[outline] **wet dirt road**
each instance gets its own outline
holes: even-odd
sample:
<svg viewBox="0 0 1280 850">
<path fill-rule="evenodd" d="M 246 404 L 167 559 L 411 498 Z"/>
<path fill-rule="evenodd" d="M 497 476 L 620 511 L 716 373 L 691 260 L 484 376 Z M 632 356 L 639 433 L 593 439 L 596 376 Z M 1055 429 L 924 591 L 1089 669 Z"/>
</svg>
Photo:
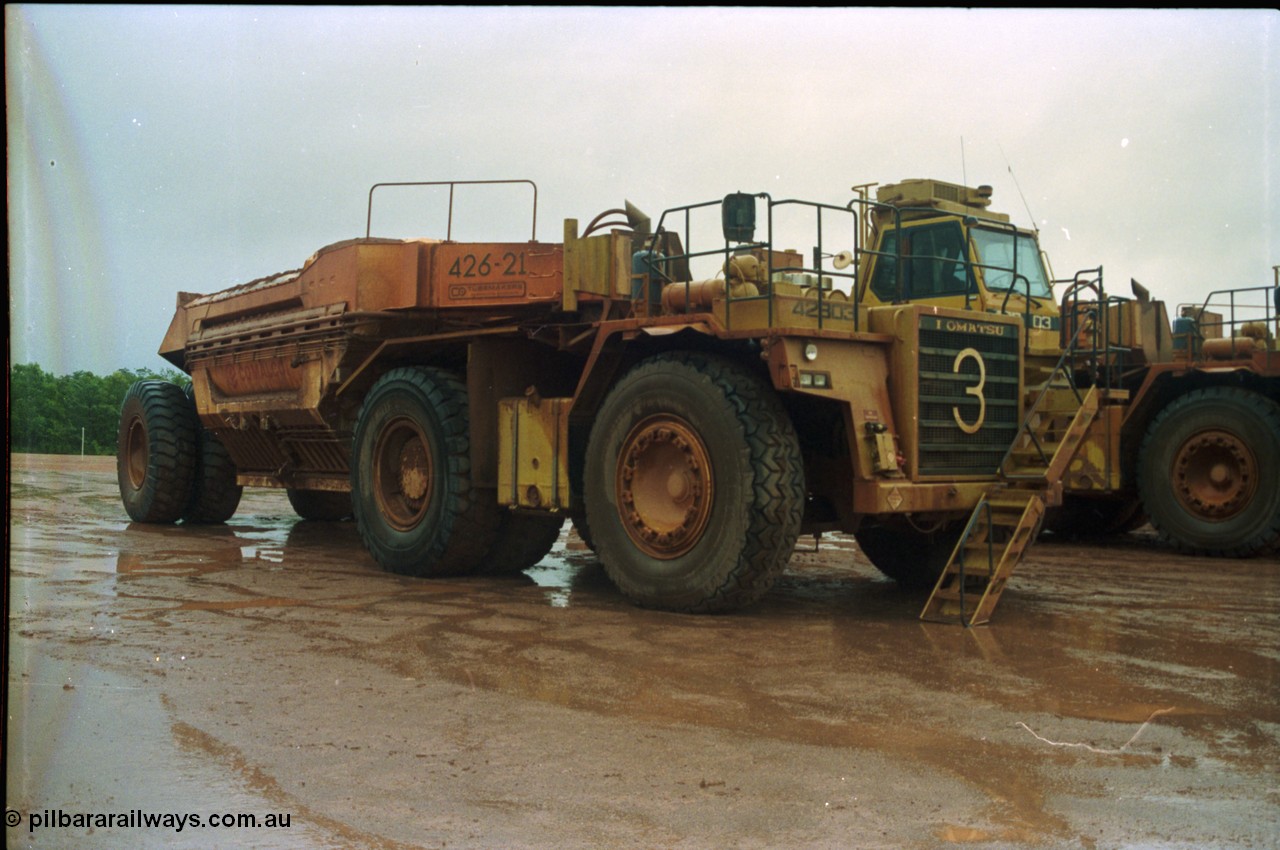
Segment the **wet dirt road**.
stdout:
<svg viewBox="0 0 1280 850">
<path fill-rule="evenodd" d="M 252 489 L 227 527 L 149 527 L 129 524 L 117 501 L 112 458 L 12 458 L 6 802 L 8 847 L 528 848 L 1020 847 L 1231 848 L 1280 846 L 1280 567 L 1274 560 L 1220 561 L 1175 556 L 1137 535 L 1103 546 L 1041 542 L 1015 576 L 990 627 L 972 630 L 917 622 L 920 598 L 903 594 L 868 565 L 849 539 L 824 537 L 819 551 L 798 552 L 776 591 L 747 613 L 716 617 L 675 616 L 635 609 L 622 599 L 570 533 L 539 566 L 515 578 L 418 581 L 381 573 L 365 553 L 351 524 L 299 523 L 282 494 Z M 56 825 L 59 818 L 107 813 L 198 815 L 202 826 Z M 289 827 L 210 826 L 217 814 L 289 815 Z"/>
</svg>

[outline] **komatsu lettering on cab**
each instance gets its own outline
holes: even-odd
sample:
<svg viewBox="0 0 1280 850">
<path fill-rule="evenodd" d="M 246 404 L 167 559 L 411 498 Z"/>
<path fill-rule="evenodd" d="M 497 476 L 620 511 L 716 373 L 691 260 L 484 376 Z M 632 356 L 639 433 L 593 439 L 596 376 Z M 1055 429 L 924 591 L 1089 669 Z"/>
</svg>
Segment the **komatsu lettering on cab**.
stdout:
<svg viewBox="0 0 1280 850">
<path fill-rule="evenodd" d="M 122 409 L 118 475 L 125 508 L 137 522 L 223 522 L 234 513 L 243 486 L 283 487 L 300 516 L 318 519 L 353 517 L 365 546 L 384 569 L 425 578 L 523 570 L 543 558 L 569 519 L 622 593 L 639 605 L 681 612 L 727 611 L 760 599 L 788 563 L 799 536 L 851 532 L 877 568 L 901 583 L 934 589 L 921 616 L 974 624 L 988 621 L 1010 575 L 1051 510 L 1060 512 L 1086 480 L 1077 473 L 1101 444 L 1118 459 L 1126 408 L 1104 321 L 1112 306 L 1096 275 L 1077 275 L 1060 309 L 1034 234 L 989 211 L 990 190 L 916 179 L 856 193 L 845 206 L 743 193 L 666 210 L 655 223 L 630 204 L 599 214 L 584 228 L 566 219 L 561 242 L 462 243 L 452 240 L 452 213 L 440 239 L 357 238 L 322 248 L 299 268 L 208 295 L 182 294 L 160 353 L 192 376 L 190 391 L 147 381 L 130 389 Z M 1274 382 L 1255 392 L 1264 437 L 1276 440 Z M 1217 481 L 1217 466 L 1196 450 L 1189 475 Z M 465 182 L 375 185 L 374 190 L 421 186 L 466 192 Z M 1275 475 L 1250 491 L 1274 501 Z M 532 190 L 536 237 L 536 186 L 509 180 L 511 192 Z M 1086 485 L 1124 486 L 1123 474 Z"/>
</svg>

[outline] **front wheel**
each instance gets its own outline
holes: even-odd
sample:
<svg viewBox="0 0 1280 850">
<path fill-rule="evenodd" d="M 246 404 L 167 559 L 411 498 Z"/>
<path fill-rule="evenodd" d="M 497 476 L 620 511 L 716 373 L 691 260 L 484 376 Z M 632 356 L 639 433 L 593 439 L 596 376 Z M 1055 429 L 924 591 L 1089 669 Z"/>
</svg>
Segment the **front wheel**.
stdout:
<svg viewBox="0 0 1280 850">
<path fill-rule="evenodd" d="M 412 366 L 389 371 L 370 389 L 360 412 L 353 442 L 354 455 L 351 471 L 353 512 L 361 538 L 378 563 L 392 572 L 421 576 L 461 575 L 473 571 L 492 543 L 499 516 L 495 504 L 485 501 L 471 483 L 467 390 L 458 378 L 442 370 Z"/>
<path fill-rule="evenodd" d="M 1169 404 L 1151 423 L 1142 445 L 1139 467 L 1139 491 L 1151 521 L 1161 537 L 1187 553 L 1244 557 L 1273 551 L 1280 546 L 1280 417 L 1280 405 L 1261 394 L 1233 387 L 1212 387 L 1188 393 Z"/>
<path fill-rule="evenodd" d="M 765 594 L 789 561 L 799 531 L 804 503 L 803 466 L 797 436 L 778 398 L 767 384 L 728 359 L 697 353 L 673 353 L 649 358 L 623 377 L 609 394 L 596 417 L 587 450 L 585 485 L 587 521 L 596 551 L 610 578 L 626 596 L 642 606 L 682 612 L 717 612 L 743 607 Z"/>
<path fill-rule="evenodd" d="M 920 530 L 904 522 L 891 522 L 886 524 L 865 526 L 855 533 L 855 538 L 866 556 L 879 571 L 899 584 L 905 590 L 916 591 L 933 588 L 950 558 L 963 530 L 963 523 L 943 524 L 932 530 Z"/>
</svg>

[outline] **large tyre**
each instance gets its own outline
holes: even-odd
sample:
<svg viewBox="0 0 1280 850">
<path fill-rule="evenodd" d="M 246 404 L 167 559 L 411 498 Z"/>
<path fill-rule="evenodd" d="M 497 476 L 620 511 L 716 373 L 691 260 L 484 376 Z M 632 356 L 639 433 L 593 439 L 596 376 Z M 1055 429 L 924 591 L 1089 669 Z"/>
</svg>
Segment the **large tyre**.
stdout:
<svg viewBox="0 0 1280 850">
<path fill-rule="evenodd" d="M 1167 406 L 1151 424 L 1142 444 L 1138 475 L 1139 491 L 1152 524 L 1163 539 L 1190 554 L 1243 557 L 1274 551 L 1280 544 L 1280 405 L 1257 393 L 1233 387 L 1211 387 L 1183 395 Z"/>
<path fill-rule="evenodd" d="M 182 515 L 184 523 L 203 524 L 213 524 L 224 523 L 234 515 L 242 498 L 243 488 L 237 484 L 237 469 L 225 447 L 214 433 L 200 424 L 194 400 L 193 388 L 189 385 L 184 393 L 196 419 L 196 459 L 189 501 Z"/>
<path fill-rule="evenodd" d="M 303 520 L 322 521 L 338 521 L 351 517 L 353 513 L 352 495 L 346 492 L 307 490 L 289 488 L 286 492 L 291 506 L 297 515 Z"/>
<path fill-rule="evenodd" d="M 508 512 L 501 518 L 492 547 L 483 557 L 477 569 L 478 573 L 490 575 L 518 573 L 536 565 L 549 553 L 558 539 L 563 522 L 563 516 L 545 516 L 523 515 Z"/>
<path fill-rule="evenodd" d="M 799 531 L 804 503 L 803 467 L 797 435 L 772 388 L 730 360 L 698 353 L 671 353 L 647 359 L 623 377 L 606 398 L 596 418 L 587 448 L 585 490 L 589 534 L 608 575 L 624 594 L 639 605 L 679 612 L 720 612 L 745 606 L 765 594 L 789 561 Z"/>
<path fill-rule="evenodd" d="M 1125 534 L 1142 526 L 1148 521 L 1140 500 L 1132 496 L 1125 498 L 1110 498 L 1078 496 L 1066 494 L 1062 505 L 1047 512 L 1045 522 L 1045 530 L 1055 536 L 1070 539 L 1093 539 L 1110 535 Z"/>
<path fill-rule="evenodd" d="M 117 446 L 117 474 L 122 501 L 129 517 L 138 523 L 170 523 L 179 519 L 188 507 L 196 464 L 198 422 L 193 409 L 180 386 L 165 381 L 138 381 L 130 387 L 122 404 Z"/>
<path fill-rule="evenodd" d="M 936 583 L 947 563 L 963 530 L 963 523 L 950 523 L 930 532 L 919 531 L 903 522 L 863 527 L 855 533 L 855 538 L 866 556 L 878 570 L 904 588 L 913 591 L 931 589 Z"/>
<path fill-rule="evenodd" d="M 471 482 L 467 396 L 465 386 L 452 374 L 423 366 L 393 369 L 377 381 L 364 400 L 354 436 L 354 455 L 351 472 L 353 513 L 363 542 L 380 565 L 393 572 L 421 576 L 466 575 L 478 566 L 491 544 L 499 518 L 496 503 L 483 499 Z"/>
</svg>

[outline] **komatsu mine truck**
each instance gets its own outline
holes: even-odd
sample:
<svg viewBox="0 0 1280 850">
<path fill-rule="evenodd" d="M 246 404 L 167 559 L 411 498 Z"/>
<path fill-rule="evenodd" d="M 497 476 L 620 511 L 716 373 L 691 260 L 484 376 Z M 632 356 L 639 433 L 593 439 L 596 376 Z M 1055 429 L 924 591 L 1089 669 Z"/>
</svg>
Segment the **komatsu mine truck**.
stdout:
<svg viewBox="0 0 1280 850">
<path fill-rule="evenodd" d="M 929 179 L 856 190 L 845 206 L 743 193 L 666 210 L 655 224 L 631 205 L 599 214 L 584 228 L 569 218 L 561 242 L 454 242 L 451 199 L 467 183 L 379 184 L 375 191 L 414 185 L 447 188 L 451 210 L 443 238 L 360 238 L 326 246 L 296 269 L 207 295 L 183 293 L 159 353 L 192 376 L 191 387 L 141 381 L 125 397 L 119 434 L 118 478 L 127 513 L 139 522 L 222 522 L 234 513 L 243 486 L 283 487 L 299 516 L 314 519 L 353 517 L 366 548 L 385 570 L 427 577 L 524 570 L 548 553 L 568 517 L 622 593 L 639 605 L 680 612 L 717 612 L 743 607 L 767 593 L 802 535 L 851 532 L 875 566 L 901 583 L 933 588 L 922 617 L 984 623 L 1049 509 L 1124 490 L 1125 399 L 1106 320 L 1113 306 L 1096 276 L 1080 275 L 1059 307 L 1034 233 L 989 210 L 991 192 Z M 1277 442 L 1275 386 L 1255 390 L 1267 440 Z M 1275 475 L 1250 491 L 1275 500 Z M 1169 371 L 1175 381 L 1198 369 L 1186 360 Z M 537 191 L 530 181 L 508 181 L 531 190 L 535 236 Z"/>
</svg>

